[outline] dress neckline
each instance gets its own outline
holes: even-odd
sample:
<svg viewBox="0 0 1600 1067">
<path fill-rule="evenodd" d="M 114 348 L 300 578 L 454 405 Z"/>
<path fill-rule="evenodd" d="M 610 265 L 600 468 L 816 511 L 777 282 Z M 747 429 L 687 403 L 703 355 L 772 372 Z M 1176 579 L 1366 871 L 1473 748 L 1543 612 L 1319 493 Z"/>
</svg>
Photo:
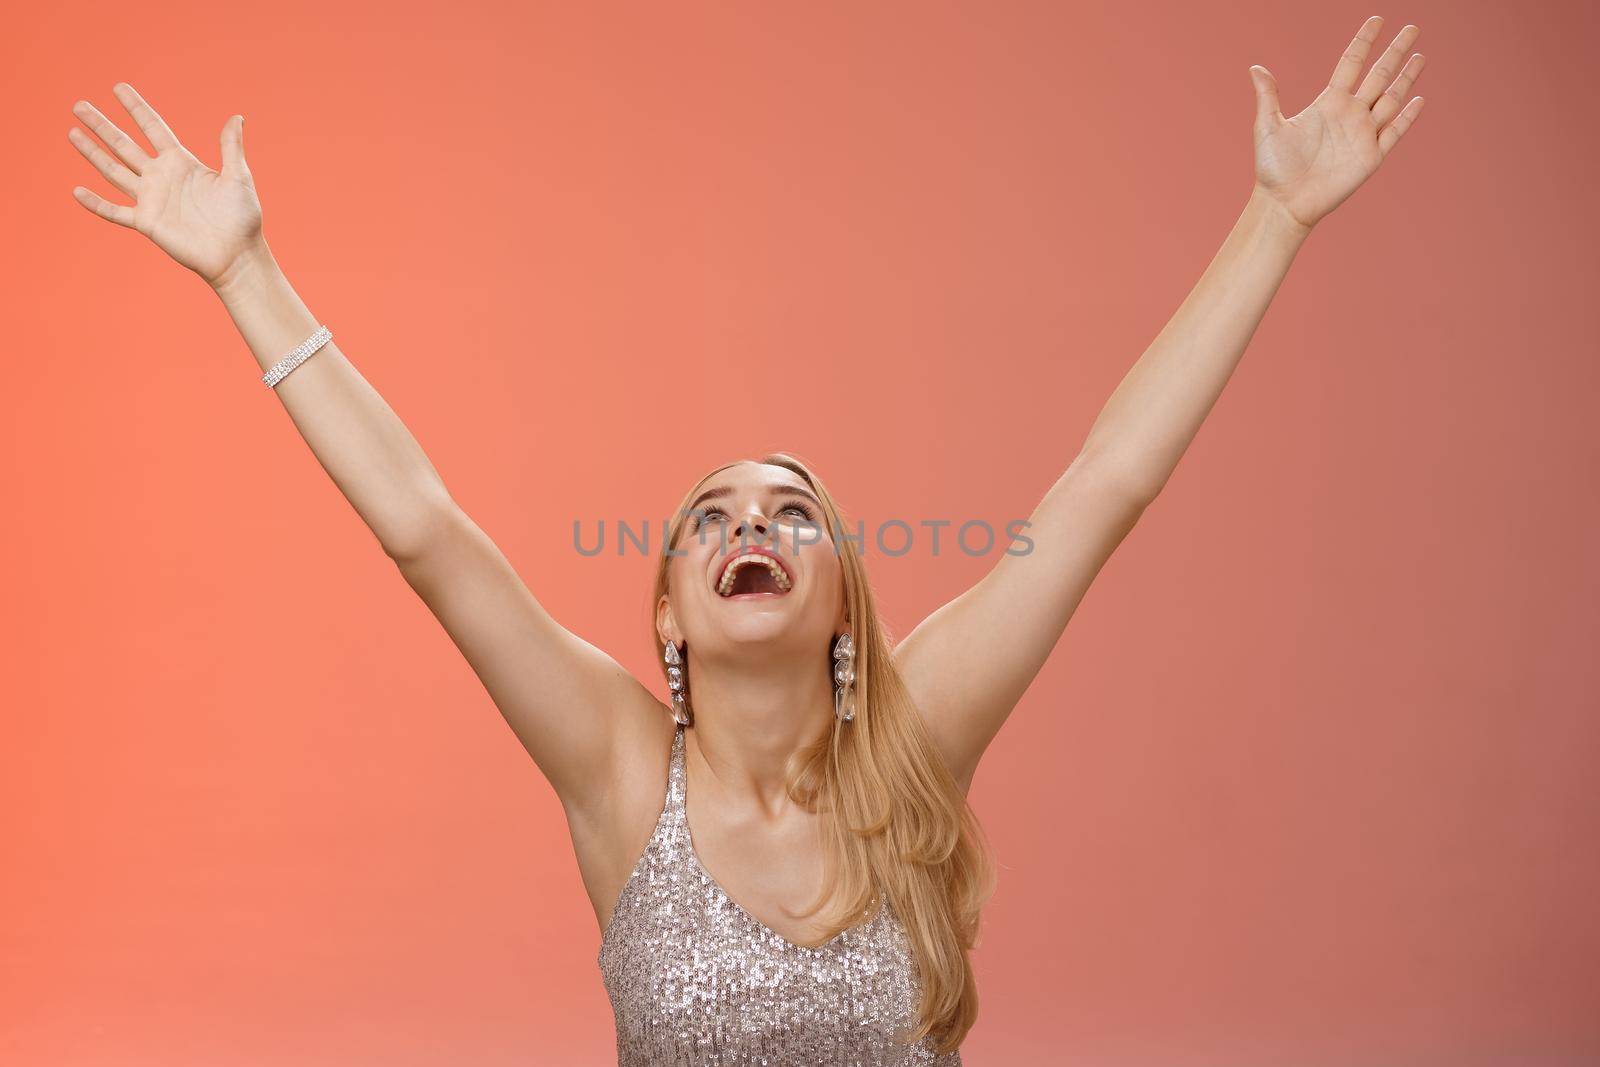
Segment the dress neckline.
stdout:
<svg viewBox="0 0 1600 1067">
<path fill-rule="evenodd" d="M 678 725 L 672 755 L 674 773 L 677 777 L 675 800 L 683 829 L 687 855 L 694 866 L 717 896 L 737 915 L 763 935 L 776 941 L 789 950 L 810 955 L 824 955 L 839 945 L 854 927 L 848 927 L 817 946 L 798 944 L 777 931 L 756 916 L 732 897 L 703 863 L 695 847 L 687 815 L 687 779 L 685 727 Z"/>
</svg>

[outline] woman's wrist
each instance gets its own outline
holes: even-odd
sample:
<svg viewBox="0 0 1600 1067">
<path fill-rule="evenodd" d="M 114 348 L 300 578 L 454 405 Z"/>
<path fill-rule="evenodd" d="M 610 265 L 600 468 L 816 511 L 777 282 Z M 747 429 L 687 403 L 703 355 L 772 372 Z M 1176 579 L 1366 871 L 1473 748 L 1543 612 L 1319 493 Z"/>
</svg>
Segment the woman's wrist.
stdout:
<svg viewBox="0 0 1600 1067">
<path fill-rule="evenodd" d="M 214 279 L 207 279 L 208 283 L 225 304 L 230 304 L 270 284 L 281 271 L 263 237 L 259 235 L 242 251 Z"/>
<path fill-rule="evenodd" d="M 316 331 L 320 323 L 300 298 L 264 242 L 259 239 L 237 257 L 211 284 L 255 357 L 259 367 L 265 371 Z"/>
<path fill-rule="evenodd" d="M 1297 245 L 1308 237 L 1313 227 L 1297 218 L 1281 200 L 1269 193 L 1258 184 L 1253 187 L 1246 206 L 1246 212 L 1257 216 L 1264 228 L 1276 238 Z"/>
</svg>

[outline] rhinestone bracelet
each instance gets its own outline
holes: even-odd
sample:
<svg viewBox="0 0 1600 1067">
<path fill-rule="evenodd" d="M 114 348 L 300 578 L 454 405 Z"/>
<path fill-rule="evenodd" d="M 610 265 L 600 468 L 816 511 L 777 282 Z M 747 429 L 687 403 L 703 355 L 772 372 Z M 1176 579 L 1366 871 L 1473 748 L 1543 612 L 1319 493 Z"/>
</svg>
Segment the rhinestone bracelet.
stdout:
<svg viewBox="0 0 1600 1067">
<path fill-rule="evenodd" d="M 333 337 L 330 329 L 324 325 L 320 325 L 315 333 L 296 348 L 273 365 L 261 378 L 268 387 L 275 387 L 287 374 L 317 351 Z"/>
</svg>

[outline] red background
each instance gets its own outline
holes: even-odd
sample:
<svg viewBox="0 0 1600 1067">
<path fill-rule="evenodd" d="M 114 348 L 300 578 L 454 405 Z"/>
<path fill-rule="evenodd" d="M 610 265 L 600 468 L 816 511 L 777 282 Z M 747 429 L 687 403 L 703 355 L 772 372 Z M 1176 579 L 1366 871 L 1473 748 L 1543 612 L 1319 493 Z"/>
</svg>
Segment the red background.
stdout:
<svg viewBox="0 0 1600 1067">
<path fill-rule="evenodd" d="M 1133 1065 L 1568 1064 L 1600 1058 L 1596 678 L 1595 200 L 1594 6 L 1430 2 L 1392 7 L 1237 4 L 588 4 L 36 6 L 11 18 L 5 50 L 8 355 L 4 384 L 4 743 L 0 745 L 0 1060 L 10 1064 L 608 1064 L 614 1049 L 594 929 L 557 802 L 465 663 L 309 453 L 210 291 L 138 235 L 97 220 L 72 199 L 74 183 L 122 200 L 66 140 L 80 96 L 132 130 L 110 87 L 127 79 L 212 166 L 222 123 L 239 111 L 272 246 L 304 299 L 419 438 L 449 485 L 558 619 L 658 685 L 648 637 L 649 558 L 576 555 L 571 523 L 661 516 L 711 464 L 777 447 L 799 452 L 864 521 L 1024 517 L 1071 459 L 1104 399 L 1190 289 L 1241 210 L 1251 179 L 1252 62 L 1273 70 L 1288 114 L 1309 104 L 1366 15 L 1422 26 L 1424 115 L 1375 178 L 1310 237 L 1231 384 L 1167 489 L 1108 565 L 979 772 L 972 796 L 1003 865 L 977 958 L 983 1004 L 966 1062 Z M 994 561 L 921 551 L 867 560 L 889 624 L 902 635 Z"/>
</svg>

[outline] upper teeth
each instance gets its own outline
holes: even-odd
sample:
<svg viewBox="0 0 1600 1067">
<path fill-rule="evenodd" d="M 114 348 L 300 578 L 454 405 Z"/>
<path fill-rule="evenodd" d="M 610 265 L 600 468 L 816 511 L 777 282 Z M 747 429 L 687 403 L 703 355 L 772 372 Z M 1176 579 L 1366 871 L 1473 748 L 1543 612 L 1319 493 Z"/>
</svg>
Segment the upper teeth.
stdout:
<svg viewBox="0 0 1600 1067">
<path fill-rule="evenodd" d="M 755 564 L 765 565 L 771 573 L 780 591 L 788 591 L 791 585 L 789 577 L 781 565 L 774 558 L 758 553 L 750 553 L 736 557 L 728 563 L 720 580 L 717 590 L 720 596 L 728 596 L 733 586 L 736 574 L 743 566 Z"/>
</svg>

